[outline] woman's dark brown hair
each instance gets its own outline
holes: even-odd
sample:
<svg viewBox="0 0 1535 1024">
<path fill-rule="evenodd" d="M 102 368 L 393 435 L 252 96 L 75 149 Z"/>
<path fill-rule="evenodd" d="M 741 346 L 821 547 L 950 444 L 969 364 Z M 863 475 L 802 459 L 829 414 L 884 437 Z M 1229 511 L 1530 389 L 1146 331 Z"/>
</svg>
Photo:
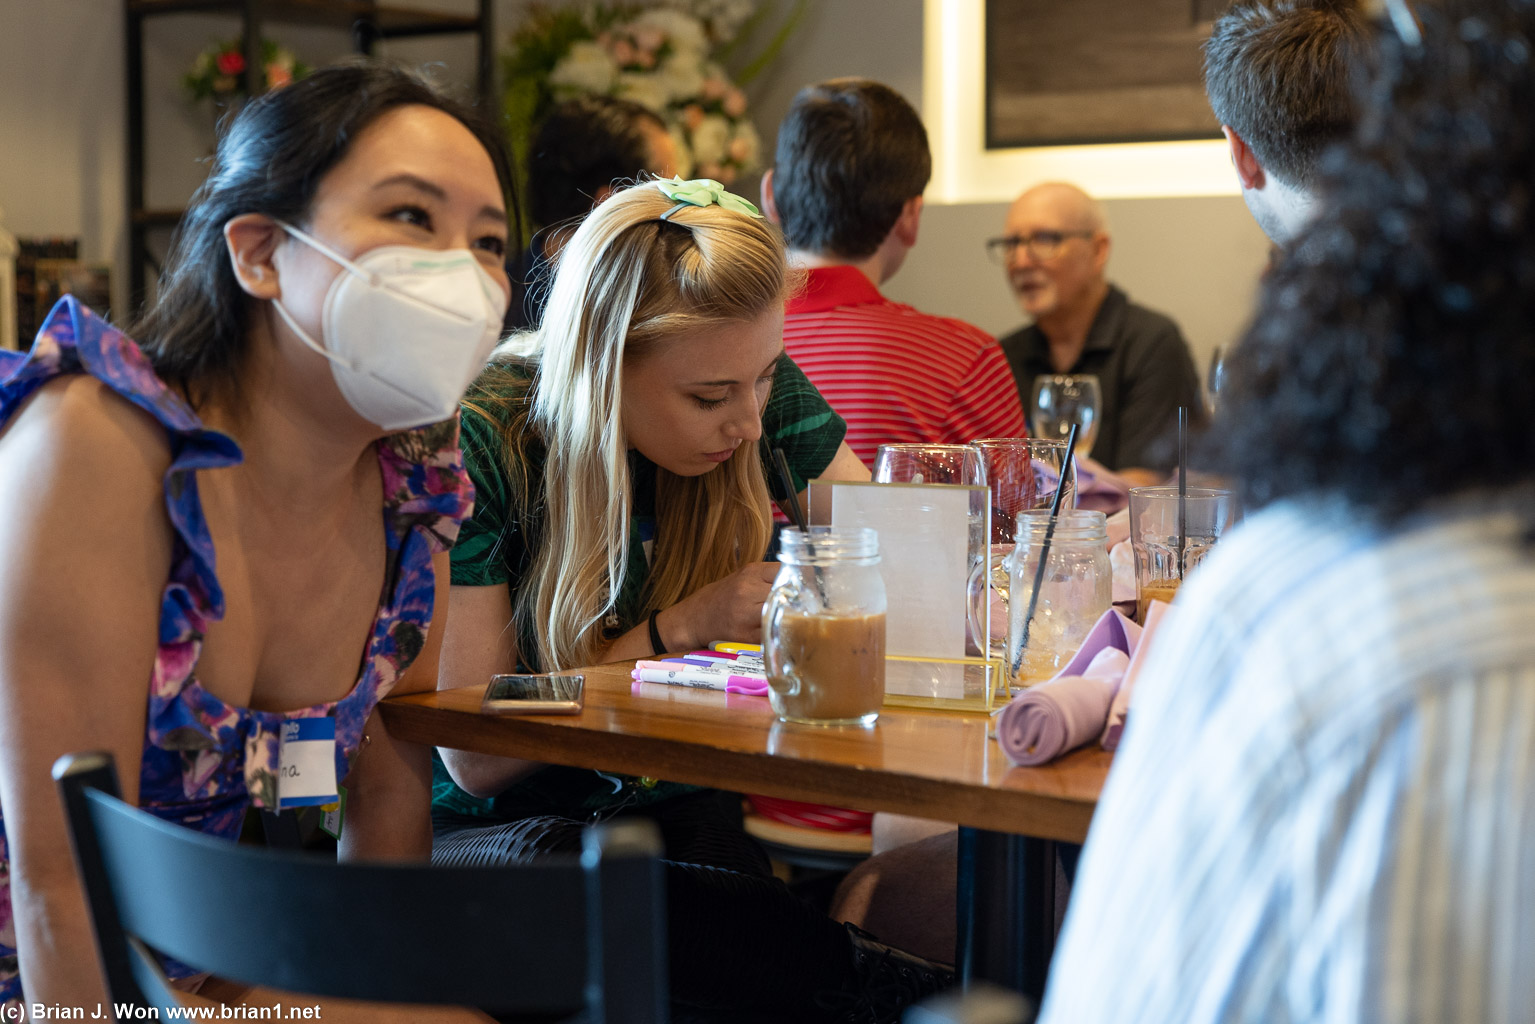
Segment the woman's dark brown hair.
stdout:
<svg viewBox="0 0 1535 1024">
<path fill-rule="evenodd" d="M 259 213 L 303 224 L 321 179 L 345 156 L 357 135 L 385 111 L 405 105 L 425 105 L 452 115 L 475 135 L 490 157 L 511 211 L 513 183 L 502 137 L 469 108 L 453 100 L 417 73 L 370 60 L 323 68 L 297 83 L 265 94 L 246 105 L 222 133 L 210 175 L 198 189 L 177 229 L 159 285 L 157 299 L 128 329 L 164 381 L 184 389 L 195 405 L 215 386 L 234 383 L 246 358 L 248 302 L 234 275 L 223 238 L 224 224 L 240 214 Z"/>
</svg>

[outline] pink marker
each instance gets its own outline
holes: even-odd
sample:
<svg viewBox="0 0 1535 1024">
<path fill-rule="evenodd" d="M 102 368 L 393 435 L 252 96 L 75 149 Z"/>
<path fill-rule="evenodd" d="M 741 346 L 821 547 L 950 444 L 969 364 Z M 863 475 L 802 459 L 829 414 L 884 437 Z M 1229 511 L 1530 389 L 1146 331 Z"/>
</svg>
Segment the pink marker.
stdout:
<svg viewBox="0 0 1535 1024">
<path fill-rule="evenodd" d="M 666 663 L 650 663 L 640 662 L 631 674 L 633 680 L 639 682 L 658 683 L 754 695 L 766 695 L 768 688 L 766 677 L 734 674 L 729 672 L 696 666 L 666 668 L 654 667 Z"/>
</svg>

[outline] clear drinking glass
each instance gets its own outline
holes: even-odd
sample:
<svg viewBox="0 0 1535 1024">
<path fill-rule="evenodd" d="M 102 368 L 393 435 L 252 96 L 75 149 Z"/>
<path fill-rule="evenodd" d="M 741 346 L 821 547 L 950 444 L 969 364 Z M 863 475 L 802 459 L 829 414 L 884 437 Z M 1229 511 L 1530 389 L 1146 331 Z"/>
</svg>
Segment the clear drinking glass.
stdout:
<svg viewBox="0 0 1535 1024">
<path fill-rule="evenodd" d="M 877 449 L 872 481 L 882 483 L 910 483 L 980 485 L 986 482 L 975 450 L 968 445 L 902 443 L 880 445 Z"/>
<path fill-rule="evenodd" d="M 1035 378 L 1031 411 L 1031 431 L 1038 438 L 1066 440 L 1073 424 L 1078 426 L 1076 454 L 1083 457 L 1090 455 L 1098 431 L 1101 406 L 1101 389 L 1096 375 L 1040 375 Z"/>
<path fill-rule="evenodd" d="M 820 725 L 867 725 L 875 722 L 884 699 L 886 595 L 879 568 L 880 556 L 877 533 L 873 528 L 813 526 L 807 530 L 783 529 L 779 557 L 782 566 L 763 611 L 763 647 L 771 707 L 781 720 Z"/>
<path fill-rule="evenodd" d="M 971 634 L 978 648 L 984 631 L 981 601 L 991 601 L 991 640 L 987 654 L 992 657 L 1002 657 L 1010 594 L 1011 555 L 1014 549 L 1018 513 L 1030 509 L 1050 509 L 1060 483 L 1067 442 L 1035 438 L 987 438 L 973 441 L 991 494 L 991 554 L 984 568 L 978 564 L 972 571 L 968 589 Z M 1074 476 L 1067 475 L 1061 510 L 1068 511 L 1074 507 Z"/>
<path fill-rule="evenodd" d="M 1052 532 L 1049 528 L 1050 513 L 1045 510 L 1027 510 L 1018 516 L 1017 546 L 1012 559 L 1006 652 L 1011 685 L 1026 686 L 1049 679 L 1071 658 L 1111 602 L 1111 573 L 1107 543 L 1106 518 L 1102 512 L 1087 510 L 1061 512 Z M 1048 554 L 1043 549 L 1047 531 L 1050 535 Z M 1042 553 L 1045 557 L 1043 574 L 1039 572 Z"/>
<path fill-rule="evenodd" d="M 1024 509 L 1038 507 L 1041 480 L 1035 475 L 1030 438 L 984 438 L 969 443 L 976 451 L 984 481 L 990 492 L 991 516 L 991 541 L 994 545 L 1011 543 L 1015 529 L 1016 514 Z"/>
<path fill-rule="evenodd" d="M 1176 486 L 1131 487 L 1129 498 L 1130 536 L 1136 564 L 1137 598 L 1137 621 L 1144 623 L 1148 606 L 1153 599 L 1171 602 L 1186 576 L 1207 554 L 1226 529 L 1235 521 L 1236 503 L 1232 491 L 1215 488 L 1188 487 L 1183 498 L 1182 555 L 1180 560 L 1179 493 Z"/>
</svg>

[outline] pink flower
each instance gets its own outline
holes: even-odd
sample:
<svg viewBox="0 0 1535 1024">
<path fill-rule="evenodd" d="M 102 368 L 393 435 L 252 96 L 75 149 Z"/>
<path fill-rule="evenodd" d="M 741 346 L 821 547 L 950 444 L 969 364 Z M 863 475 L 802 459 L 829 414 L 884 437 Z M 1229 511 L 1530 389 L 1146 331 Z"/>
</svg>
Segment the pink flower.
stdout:
<svg viewBox="0 0 1535 1024">
<path fill-rule="evenodd" d="M 737 164 L 745 163 L 750 153 L 750 146 L 745 138 L 733 138 L 728 148 L 728 156 L 730 160 Z"/>
<path fill-rule="evenodd" d="M 246 64 L 243 54 L 237 51 L 227 51 L 219 54 L 216 60 L 217 69 L 224 75 L 231 76 L 240 74 L 245 70 Z"/>
<path fill-rule="evenodd" d="M 682 118 L 687 129 L 690 133 L 696 130 L 705 117 L 705 113 L 701 106 L 695 103 L 685 107 L 682 112 Z"/>
<path fill-rule="evenodd" d="M 723 184 L 722 176 L 724 172 L 720 164 L 714 163 L 704 163 L 699 165 L 695 172 L 700 178 L 708 178 L 718 180 Z"/>
<path fill-rule="evenodd" d="M 738 88 L 732 88 L 725 97 L 722 103 L 722 108 L 725 113 L 732 118 L 740 118 L 747 110 L 747 101 L 745 95 Z"/>
<path fill-rule="evenodd" d="M 737 170 L 735 166 L 731 165 L 727 165 L 718 172 L 717 179 L 724 185 L 731 185 L 737 177 Z"/>
<path fill-rule="evenodd" d="M 634 63 L 636 55 L 635 47 L 626 39 L 620 39 L 613 43 L 611 50 L 615 62 L 622 66 L 626 66 Z"/>
<path fill-rule="evenodd" d="M 718 100 L 726 94 L 727 84 L 720 78 L 711 76 L 705 79 L 702 86 L 701 95 L 707 101 Z"/>
<path fill-rule="evenodd" d="M 665 42 L 665 35 L 660 29 L 653 26 L 646 25 L 636 29 L 633 36 L 635 44 L 642 49 L 654 52 L 660 48 Z"/>
<path fill-rule="evenodd" d="M 640 67 L 648 70 L 654 68 L 656 61 L 656 55 L 653 50 L 641 49 L 637 51 L 635 61 Z"/>
</svg>

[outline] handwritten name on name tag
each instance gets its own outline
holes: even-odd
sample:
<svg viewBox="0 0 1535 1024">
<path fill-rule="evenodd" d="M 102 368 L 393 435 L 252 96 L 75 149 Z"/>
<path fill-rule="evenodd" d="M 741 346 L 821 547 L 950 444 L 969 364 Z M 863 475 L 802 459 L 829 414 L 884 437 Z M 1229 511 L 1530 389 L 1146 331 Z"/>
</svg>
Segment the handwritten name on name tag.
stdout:
<svg viewBox="0 0 1535 1024">
<path fill-rule="evenodd" d="M 282 725 L 280 770 L 278 785 L 279 809 L 330 804 L 338 799 L 335 769 L 335 720 L 329 717 L 290 719 Z"/>
</svg>

